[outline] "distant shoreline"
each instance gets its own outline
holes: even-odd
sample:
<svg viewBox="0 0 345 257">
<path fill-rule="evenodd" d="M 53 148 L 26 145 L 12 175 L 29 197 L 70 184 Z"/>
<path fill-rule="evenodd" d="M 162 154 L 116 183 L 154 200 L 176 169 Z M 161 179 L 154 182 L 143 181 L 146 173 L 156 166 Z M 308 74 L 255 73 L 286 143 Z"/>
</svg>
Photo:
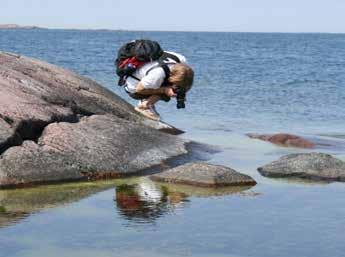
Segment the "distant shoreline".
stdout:
<svg viewBox="0 0 345 257">
<path fill-rule="evenodd" d="M 273 32 L 265 31 L 224 31 L 192 31 L 185 30 L 187 31 L 173 30 L 140 30 L 122 29 L 118 29 L 96 28 L 51 28 L 35 26 L 30 26 L 26 25 L 24 26 L 16 24 L 0 24 L 0 30 L 18 30 L 22 29 L 29 30 L 33 29 L 48 30 L 58 30 L 81 31 L 98 31 L 121 32 L 170 32 L 175 33 L 173 32 L 194 33 L 241 33 L 264 34 L 345 34 L 344 32 L 287 32 L 271 31 Z"/>
<path fill-rule="evenodd" d="M 35 26 L 23 26 L 16 24 L 0 24 L 0 29 L 46 29 L 41 27 Z"/>
</svg>

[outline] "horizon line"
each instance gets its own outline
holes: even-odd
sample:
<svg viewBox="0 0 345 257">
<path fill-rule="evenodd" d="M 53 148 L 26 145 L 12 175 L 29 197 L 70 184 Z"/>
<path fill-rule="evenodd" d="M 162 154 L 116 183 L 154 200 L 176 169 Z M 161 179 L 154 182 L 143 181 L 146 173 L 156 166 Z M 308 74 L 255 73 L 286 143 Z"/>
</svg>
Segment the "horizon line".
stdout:
<svg viewBox="0 0 345 257">
<path fill-rule="evenodd" d="M 173 32 L 196 33 L 198 32 L 203 33 L 255 33 L 270 34 L 268 33 L 277 34 L 345 34 L 345 32 L 334 32 L 312 31 L 256 31 L 246 31 L 224 30 L 212 30 L 214 31 L 206 30 L 172 30 L 150 29 L 124 29 L 102 28 L 74 28 L 52 27 L 43 27 L 35 25 L 29 25 L 7 24 L 0 24 L 0 31 L 3 30 L 68 30 L 91 31 L 102 31 L 125 32 Z M 17 28 L 1 28 L 1 25 L 17 25 Z"/>
</svg>

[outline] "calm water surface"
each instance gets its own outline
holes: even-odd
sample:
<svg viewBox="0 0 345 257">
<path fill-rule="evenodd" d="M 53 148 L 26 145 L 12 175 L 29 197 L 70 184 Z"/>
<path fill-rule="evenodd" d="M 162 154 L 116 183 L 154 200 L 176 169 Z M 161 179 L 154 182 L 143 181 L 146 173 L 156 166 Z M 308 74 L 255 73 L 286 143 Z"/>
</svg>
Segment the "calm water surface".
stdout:
<svg viewBox="0 0 345 257">
<path fill-rule="evenodd" d="M 177 111 L 173 102 L 157 106 L 164 119 L 187 131 L 184 137 L 216 146 L 222 151 L 207 156 L 209 162 L 229 166 L 254 177 L 259 184 L 251 188 L 228 188 L 220 190 L 210 190 L 153 183 L 146 177 L 102 182 L 60 185 L 8 191 L 0 191 L 0 256 L 159 256 L 306 256 L 344 256 L 345 198 L 345 187 L 343 183 L 316 184 L 299 181 L 275 180 L 264 178 L 257 173 L 256 168 L 283 155 L 304 150 L 282 148 L 247 138 L 245 132 L 291 132 L 328 143 L 328 147 L 319 147 L 316 151 L 327 152 L 345 160 L 345 90 L 345 35 L 329 34 L 265 34 L 243 33 L 192 33 L 30 30 L 7 31 L 0 31 L 0 50 L 14 52 L 42 59 L 73 70 L 94 79 L 127 99 L 121 88 L 117 88 L 112 64 L 116 50 L 123 42 L 139 37 L 152 38 L 161 42 L 164 48 L 185 54 L 196 71 L 195 85 L 189 96 L 186 111 Z"/>
</svg>

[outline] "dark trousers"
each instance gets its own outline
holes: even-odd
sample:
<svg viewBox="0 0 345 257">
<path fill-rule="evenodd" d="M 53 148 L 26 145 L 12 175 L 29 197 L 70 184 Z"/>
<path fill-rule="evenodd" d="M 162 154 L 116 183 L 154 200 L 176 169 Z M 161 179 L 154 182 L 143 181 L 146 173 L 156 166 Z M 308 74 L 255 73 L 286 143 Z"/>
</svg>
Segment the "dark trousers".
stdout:
<svg viewBox="0 0 345 257">
<path fill-rule="evenodd" d="M 130 97 L 137 100 L 141 100 L 146 99 L 150 97 L 150 95 L 143 95 L 136 93 L 131 93 L 127 92 Z M 164 94 L 160 94 L 162 95 L 159 95 L 161 99 L 162 100 L 166 102 L 169 102 L 171 98 Z"/>
</svg>

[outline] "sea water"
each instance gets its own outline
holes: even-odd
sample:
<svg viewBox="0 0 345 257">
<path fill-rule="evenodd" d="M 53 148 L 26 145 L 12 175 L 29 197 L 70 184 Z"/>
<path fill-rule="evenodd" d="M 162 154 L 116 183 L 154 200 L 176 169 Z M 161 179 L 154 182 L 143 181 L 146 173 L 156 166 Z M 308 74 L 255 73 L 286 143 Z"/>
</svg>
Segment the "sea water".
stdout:
<svg viewBox="0 0 345 257">
<path fill-rule="evenodd" d="M 310 183 L 305 181 L 265 179 L 257 172 L 257 168 L 286 154 L 307 151 L 293 148 L 284 148 L 248 138 L 245 133 L 267 133 L 286 132 L 304 136 L 320 142 L 327 142 L 326 146 L 319 146 L 314 151 L 327 152 L 345 161 L 345 90 L 345 34 L 217 33 L 173 32 L 84 31 L 74 30 L 1 30 L 0 35 L 0 50 L 17 53 L 44 60 L 67 68 L 94 79 L 127 100 L 134 104 L 117 84 L 113 63 L 117 50 L 121 44 L 136 38 L 149 38 L 159 41 L 165 49 L 184 54 L 195 71 L 195 83 L 188 95 L 185 110 L 177 110 L 174 102 L 158 104 L 157 108 L 164 120 L 186 131 L 183 137 L 217 147 L 218 151 L 207 155 L 208 162 L 225 165 L 252 176 L 258 183 L 256 187 L 215 190 L 157 184 L 144 177 L 112 181 L 51 186 L 0 192 L 0 256 L 207 256 L 343 256 L 345 249 L 344 242 L 345 212 L 344 183 Z"/>
</svg>

